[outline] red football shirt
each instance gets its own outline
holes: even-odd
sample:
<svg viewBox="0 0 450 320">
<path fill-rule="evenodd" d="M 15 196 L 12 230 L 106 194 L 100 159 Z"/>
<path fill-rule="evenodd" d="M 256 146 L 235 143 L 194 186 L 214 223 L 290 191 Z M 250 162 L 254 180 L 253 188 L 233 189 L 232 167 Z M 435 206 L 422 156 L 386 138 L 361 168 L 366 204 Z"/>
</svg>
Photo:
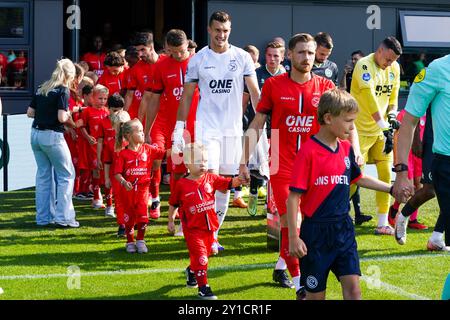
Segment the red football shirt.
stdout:
<svg viewBox="0 0 450 320">
<path fill-rule="evenodd" d="M 83 121 L 83 125 L 87 130 L 88 133 L 96 139 L 103 136 L 102 131 L 102 124 L 103 120 L 109 116 L 109 110 L 105 108 L 100 108 L 100 109 L 92 107 L 88 107 L 88 108 L 82 110 L 81 117 Z"/>
<path fill-rule="evenodd" d="M 348 216 L 350 209 L 350 185 L 358 180 L 362 177 L 360 168 L 356 163 L 353 150 L 349 141 L 345 140 L 339 141 L 336 150 L 332 150 L 314 137 L 302 144 L 301 152 L 297 153 L 293 168 L 290 190 L 295 192 L 302 193 L 301 198 L 301 212 L 307 217 L 324 221 L 331 221 Z"/>
<path fill-rule="evenodd" d="M 165 156 L 165 151 L 154 145 L 144 144 L 136 151 L 126 148 L 120 151 L 116 159 L 114 166 L 114 175 L 120 174 L 128 181 L 134 184 L 134 185 L 139 184 L 149 183 L 151 178 L 153 162 L 156 159 L 161 159 Z"/>
<path fill-rule="evenodd" d="M 215 190 L 227 190 L 231 188 L 231 178 L 222 177 L 218 175 L 210 173 L 205 173 L 202 177 L 197 180 L 193 180 L 185 178 L 182 178 L 176 183 L 175 191 L 170 194 L 169 204 L 175 207 L 179 207 L 179 212 L 184 230 L 195 229 L 214 231 L 218 229 L 219 224 L 215 208 Z"/>
<path fill-rule="evenodd" d="M 0 53 L 0 76 L 2 76 L 6 75 L 6 71 L 8 63 L 8 57 Z M 1 78 L 0 80 L 1 82 Z"/>
<path fill-rule="evenodd" d="M 186 71 L 190 57 L 181 62 L 169 57 L 157 62 L 155 65 L 153 76 L 153 82 L 151 90 L 153 92 L 161 95 L 160 104 L 157 121 L 163 121 L 167 127 L 171 130 L 175 127 L 178 108 L 183 91 L 184 80 Z M 196 87 L 193 97 L 189 114 L 187 121 L 190 124 L 194 122 L 196 110 L 199 99 L 199 91 Z"/>
<path fill-rule="evenodd" d="M 99 79 L 97 84 L 100 84 L 108 88 L 109 92 L 109 96 L 113 95 L 115 93 L 120 93 L 120 92 L 124 87 L 124 72 L 121 73 L 117 75 L 112 75 L 109 71 L 105 69 L 105 71 Z"/>
<path fill-rule="evenodd" d="M 318 132 L 320 126 L 317 120 L 317 109 L 320 98 L 323 93 L 328 90 L 334 88 L 334 84 L 328 79 L 312 74 L 312 78 L 308 81 L 302 84 L 293 81 L 290 77 L 290 72 L 267 79 L 262 89 L 261 97 L 256 110 L 261 113 L 267 114 L 271 114 L 271 166 L 271 174 L 280 176 L 289 179 L 291 174 L 292 168 L 296 153 L 300 148 L 302 143 L 309 139 L 312 135 Z M 276 137 L 278 133 L 278 140 Z M 272 173 L 275 168 L 276 171 Z"/>
<path fill-rule="evenodd" d="M 24 57 L 18 57 L 11 62 L 10 62 L 9 66 L 13 71 L 18 72 L 23 72 L 27 65 L 27 59 Z"/>
<path fill-rule="evenodd" d="M 88 52 L 82 56 L 81 61 L 84 61 L 88 63 L 90 71 L 94 71 L 99 77 L 103 74 L 104 70 L 104 62 L 106 55 L 105 53 L 98 54 L 93 52 Z"/>
<path fill-rule="evenodd" d="M 128 111 L 131 118 L 137 117 L 140 104 L 143 94 L 147 90 L 151 90 L 153 75 L 154 65 L 159 61 L 166 59 L 159 55 L 157 62 L 152 64 L 139 60 L 130 70 L 127 77 L 126 89 L 134 91 L 133 99 Z"/>
</svg>

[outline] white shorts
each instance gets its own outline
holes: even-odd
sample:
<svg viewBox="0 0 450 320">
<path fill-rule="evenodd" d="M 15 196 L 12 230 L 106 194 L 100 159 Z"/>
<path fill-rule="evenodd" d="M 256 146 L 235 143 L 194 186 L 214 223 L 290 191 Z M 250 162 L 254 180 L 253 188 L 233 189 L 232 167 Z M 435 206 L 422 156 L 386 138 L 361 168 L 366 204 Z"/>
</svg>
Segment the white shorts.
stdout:
<svg viewBox="0 0 450 320">
<path fill-rule="evenodd" d="M 222 175 L 237 175 L 239 172 L 239 168 L 242 152 L 242 136 L 213 136 L 203 135 L 198 137 L 197 141 L 206 147 L 208 156 L 208 170 L 214 170 Z"/>
</svg>

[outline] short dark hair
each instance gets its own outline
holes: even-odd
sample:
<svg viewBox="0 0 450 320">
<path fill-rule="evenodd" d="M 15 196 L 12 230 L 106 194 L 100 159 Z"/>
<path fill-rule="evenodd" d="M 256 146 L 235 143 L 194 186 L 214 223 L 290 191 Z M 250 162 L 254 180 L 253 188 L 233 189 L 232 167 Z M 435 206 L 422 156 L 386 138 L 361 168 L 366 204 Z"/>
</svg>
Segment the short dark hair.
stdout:
<svg viewBox="0 0 450 320">
<path fill-rule="evenodd" d="M 125 53 L 125 57 L 138 57 L 138 53 L 135 47 L 133 46 L 128 46 L 126 49 Z"/>
<path fill-rule="evenodd" d="M 353 52 L 352 51 L 351 56 L 356 55 L 356 54 L 361 56 L 365 56 L 363 52 L 361 50 L 357 50 Z"/>
<path fill-rule="evenodd" d="M 133 43 L 134 46 L 144 45 L 145 46 L 150 46 L 154 44 L 153 38 L 153 34 L 150 32 L 138 32 L 134 38 Z"/>
<path fill-rule="evenodd" d="M 219 22 L 224 23 L 228 21 L 231 23 L 231 16 L 227 13 L 223 11 L 217 11 L 213 13 L 212 13 L 209 20 L 209 24 L 207 25 L 211 26 L 214 20 Z"/>
<path fill-rule="evenodd" d="M 187 42 L 187 37 L 184 31 L 179 29 L 172 29 L 167 32 L 166 37 L 166 41 L 167 45 L 175 47 L 180 47 L 183 43 Z"/>
<path fill-rule="evenodd" d="M 92 93 L 93 92 L 93 88 L 95 87 L 91 86 L 93 85 L 87 84 L 82 88 L 82 95 L 88 95 Z"/>
<path fill-rule="evenodd" d="M 108 53 L 105 58 L 104 63 L 105 66 L 114 67 L 120 67 L 124 65 L 125 63 L 124 59 L 119 53 L 115 51 L 112 51 Z"/>
<path fill-rule="evenodd" d="M 305 42 L 303 43 L 311 42 L 311 41 L 315 43 L 315 41 L 313 37 L 310 34 L 306 33 L 297 33 L 299 34 L 295 34 L 289 41 L 288 46 L 289 50 L 293 50 L 298 42 Z"/>
<path fill-rule="evenodd" d="M 333 41 L 331 37 L 328 33 L 324 32 L 318 32 L 314 37 L 315 42 L 316 40 L 317 46 L 321 46 L 326 48 L 328 49 L 332 49 L 333 47 Z"/>
<path fill-rule="evenodd" d="M 109 96 L 107 102 L 108 108 L 123 108 L 125 103 L 124 99 L 120 94 L 116 93 L 112 94 L 114 95 Z"/>
<path fill-rule="evenodd" d="M 397 55 L 401 55 L 402 53 L 402 48 L 400 42 L 393 36 L 389 36 L 383 40 L 381 44 L 386 48 L 390 49 Z"/>
</svg>

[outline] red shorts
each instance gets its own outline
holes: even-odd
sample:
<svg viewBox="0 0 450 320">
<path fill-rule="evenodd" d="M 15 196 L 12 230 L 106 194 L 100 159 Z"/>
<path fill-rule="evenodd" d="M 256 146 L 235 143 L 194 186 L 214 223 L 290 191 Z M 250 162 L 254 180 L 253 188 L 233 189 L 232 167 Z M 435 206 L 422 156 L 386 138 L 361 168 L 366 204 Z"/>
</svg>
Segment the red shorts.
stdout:
<svg viewBox="0 0 450 320">
<path fill-rule="evenodd" d="M 78 149 L 77 145 L 78 139 L 74 140 L 70 134 L 71 133 L 65 132 L 64 135 L 64 137 L 67 143 L 71 156 L 72 161 L 75 167 L 78 168 Z"/>
<path fill-rule="evenodd" d="M 78 140 L 77 144 L 78 154 L 78 167 L 79 169 L 88 170 L 90 169 L 89 164 L 88 156 L 89 144 L 85 138 L 81 136 Z"/>
<path fill-rule="evenodd" d="M 410 152 L 408 160 L 408 178 L 412 180 L 413 179 L 418 177 L 422 177 L 422 159 L 416 156 L 411 152 Z"/>
<path fill-rule="evenodd" d="M 183 231 L 189 253 L 190 259 L 190 266 L 191 270 L 195 271 L 202 270 L 207 270 L 208 262 L 208 258 L 211 253 L 211 247 L 214 241 L 214 232 L 206 230 L 200 230 L 196 229 L 190 230 L 183 229 Z"/>
<path fill-rule="evenodd" d="M 284 216 L 287 212 L 287 208 L 286 204 L 289 193 L 289 189 L 290 179 L 285 176 L 275 175 L 270 176 L 270 182 L 272 190 L 273 196 L 278 212 L 279 216 Z"/>
<path fill-rule="evenodd" d="M 120 198 L 122 202 L 124 211 L 124 221 L 127 226 L 133 226 L 137 223 L 148 223 L 148 211 L 149 189 L 149 183 L 143 183 L 135 186 L 132 190 L 128 191 L 122 185 L 119 191 L 121 194 Z"/>
</svg>

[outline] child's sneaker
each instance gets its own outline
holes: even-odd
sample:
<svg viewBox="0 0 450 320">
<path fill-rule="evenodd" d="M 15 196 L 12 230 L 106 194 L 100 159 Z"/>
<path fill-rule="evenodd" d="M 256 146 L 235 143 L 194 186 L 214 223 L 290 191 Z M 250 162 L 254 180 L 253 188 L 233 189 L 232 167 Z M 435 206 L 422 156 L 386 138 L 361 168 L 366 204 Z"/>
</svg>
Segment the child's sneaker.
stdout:
<svg viewBox="0 0 450 320">
<path fill-rule="evenodd" d="M 390 226 L 384 226 L 380 227 L 377 227 L 375 230 L 375 235 L 394 235 L 394 228 L 393 228 Z"/>
<path fill-rule="evenodd" d="M 198 286 L 197 280 L 196 280 L 194 272 L 191 272 L 190 267 L 188 266 L 185 271 L 186 279 L 186 284 L 187 288 L 197 288 Z"/>
<path fill-rule="evenodd" d="M 242 197 L 238 197 L 233 200 L 232 205 L 233 207 L 242 208 L 247 208 L 247 205 Z"/>
<path fill-rule="evenodd" d="M 147 253 L 148 251 L 148 249 L 144 240 L 137 240 L 136 243 L 137 252 L 140 253 Z"/>
<path fill-rule="evenodd" d="M 160 201 L 159 201 L 152 202 L 149 215 L 151 219 L 158 219 L 160 216 Z"/>
<path fill-rule="evenodd" d="M 91 198 L 87 193 L 77 193 L 73 198 L 77 200 L 85 201 L 88 200 L 92 200 L 92 196 Z"/>
<path fill-rule="evenodd" d="M 107 207 L 103 204 L 102 200 L 93 200 L 92 203 L 92 207 L 95 209 L 104 209 Z"/>
<path fill-rule="evenodd" d="M 198 291 L 198 295 L 200 299 L 205 300 L 217 300 L 217 296 L 214 295 L 209 285 L 205 285 L 201 287 L 200 287 Z"/>
<path fill-rule="evenodd" d="M 113 206 L 109 206 L 105 208 L 105 216 L 109 217 L 116 218 L 115 211 L 114 213 L 114 208 Z"/>
<path fill-rule="evenodd" d="M 134 242 L 130 242 L 126 244 L 126 252 L 131 253 L 136 253 L 137 251 L 136 244 Z"/>
<path fill-rule="evenodd" d="M 211 249 L 211 253 L 214 255 L 217 255 L 219 251 L 224 251 L 224 248 L 216 239 L 212 245 Z"/>
<path fill-rule="evenodd" d="M 122 238 L 126 236 L 125 231 L 125 226 L 121 225 L 120 225 L 117 232 L 117 236 L 118 238 Z"/>
</svg>

